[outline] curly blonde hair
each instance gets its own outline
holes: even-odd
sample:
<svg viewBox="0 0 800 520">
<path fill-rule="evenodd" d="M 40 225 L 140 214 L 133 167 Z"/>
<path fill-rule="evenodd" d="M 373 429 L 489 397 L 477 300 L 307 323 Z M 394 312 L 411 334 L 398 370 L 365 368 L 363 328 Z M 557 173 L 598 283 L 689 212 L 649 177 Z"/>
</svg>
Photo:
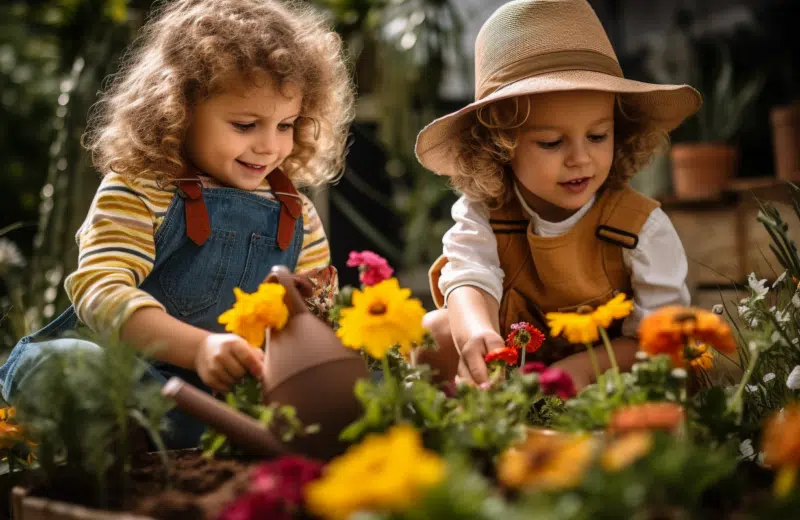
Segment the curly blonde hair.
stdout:
<svg viewBox="0 0 800 520">
<path fill-rule="evenodd" d="M 518 129 L 526 122 L 530 112 L 530 101 L 522 97 L 528 103 L 520 103 L 520 96 L 498 101 L 480 108 L 469 116 L 472 120 L 458 146 L 457 159 L 457 172 L 450 180 L 453 187 L 473 199 L 482 201 L 495 208 L 505 203 L 511 195 L 512 172 L 509 165 L 517 144 Z M 620 189 L 640 169 L 648 163 L 654 153 L 668 143 L 668 135 L 652 125 L 625 102 L 625 97 L 619 94 L 616 98 L 614 118 L 614 157 L 610 172 L 603 189 Z"/>
<path fill-rule="evenodd" d="M 148 172 L 164 184 L 181 177 L 186 166 L 182 147 L 195 104 L 242 81 L 254 83 L 265 73 L 274 80 L 279 92 L 290 82 L 299 86 L 302 92 L 301 116 L 295 125 L 293 150 L 281 167 L 297 186 L 312 186 L 332 181 L 343 172 L 348 128 L 354 114 L 354 90 L 346 64 L 341 38 L 329 28 L 321 16 L 308 7 L 271 0 L 175 0 L 158 6 L 125 56 L 120 70 L 92 110 L 83 145 L 91 152 L 95 167 L 104 174 L 112 171 L 132 179 Z"/>
</svg>

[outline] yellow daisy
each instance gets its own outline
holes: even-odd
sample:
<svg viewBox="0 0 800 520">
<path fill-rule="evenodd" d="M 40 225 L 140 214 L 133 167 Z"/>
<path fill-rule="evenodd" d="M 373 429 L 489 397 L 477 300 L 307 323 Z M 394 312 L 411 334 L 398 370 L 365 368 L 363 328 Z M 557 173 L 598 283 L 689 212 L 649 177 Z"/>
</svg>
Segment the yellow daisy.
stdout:
<svg viewBox="0 0 800 520">
<path fill-rule="evenodd" d="M 564 313 L 553 312 L 545 314 L 552 337 L 563 334 L 569 342 L 582 344 L 593 343 L 599 339 L 599 335 L 598 328 L 591 313 Z"/>
<path fill-rule="evenodd" d="M 620 293 L 605 304 L 600 306 L 592 312 L 592 317 L 596 324 L 604 328 L 608 328 L 614 320 L 626 317 L 633 311 L 633 302 L 626 299 L 625 293 Z"/>
<path fill-rule="evenodd" d="M 262 283 L 255 293 L 246 293 L 238 288 L 234 288 L 236 300 L 232 308 L 220 315 L 218 319 L 219 323 L 225 325 L 225 330 L 243 337 L 252 347 L 261 347 L 265 340 L 265 329 L 270 328 L 278 330 L 282 329 L 288 320 L 288 309 L 284 301 L 285 289 L 280 283 Z"/>
<path fill-rule="evenodd" d="M 370 356 L 381 360 L 394 345 L 400 345 L 400 352 L 406 355 L 410 352 L 413 343 L 421 342 L 424 334 L 422 321 L 425 311 L 418 299 L 410 298 L 411 290 L 400 287 L 397 279 L 391 278 L 377 284 L 353 291 L 352 307 L 341 310 L 339 328 L 336 333 L 346 347 L 357 349 L 364 349 Z"/>
<path fill-rule="evenodd" d="M 652 450 L 653 444 L 653 439 L 652 434 L 648 431 L 634 431 L 616 440 L 610 445 L 606 449 L 601 457 L 601 464 L 605 470 L 612 472 L 620 471 L 646 455 Z"/>
<path fill-rule="evenodd" d="M 412 505 L 424 491 L 441 482 L 445 475 L 445 462 L 436 454 L 424 449 L 419 433 L 409 425 L 398 425 L 381 436 L 370 435 L 360 444 L 352 446 L 345 454 L 331 461 L 325 469 L 322 478 L 309 484 L 305 490 L 307 505 L 309 511 L 327 520 L 343 520 L 359 510 L 402 511 Z"/>
<path fill-rule="evenodd" d="M 530 434 L 522 445 L 507 450 L 501 455 L 498 470 L 498 478 L 506 487 L 518 489 L 561 489 L 573 487 L 580 483 L 592 461 L 596 444 L 594 439 L 586 435 L 543 436 Z"/>
</svg>

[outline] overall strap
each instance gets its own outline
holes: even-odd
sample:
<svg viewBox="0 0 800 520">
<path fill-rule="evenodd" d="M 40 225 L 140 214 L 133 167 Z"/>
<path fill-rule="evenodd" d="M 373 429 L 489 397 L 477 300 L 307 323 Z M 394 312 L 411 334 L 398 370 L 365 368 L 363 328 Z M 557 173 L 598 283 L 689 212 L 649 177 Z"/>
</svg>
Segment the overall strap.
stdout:
<svg viewBox="0 0 800 520">
<path fill-rule="evenodd" d="M 184 199 L 185 213 L 186 233 L 189 239 L 199 246 L 203 245 L 210 235 L 211 231 L 210 219 L 208 213 L 206 205 L 203 198 L 202 181 L 195 175 L 193 178 L 189 177 L 177 180 L 178 194 Z"/>
<path fill-rule="evenodd" d="M 281 204 L 281 208 L 278 225 L 278 237 L 277 244 L 281 250 L 286 250 L 292 242 L 297 219 L 302 215 L 303 202 L 291 181 L 285 173 L 277 168 L 267 175 L 267 181 L 275 196 Z"/>
</svg>

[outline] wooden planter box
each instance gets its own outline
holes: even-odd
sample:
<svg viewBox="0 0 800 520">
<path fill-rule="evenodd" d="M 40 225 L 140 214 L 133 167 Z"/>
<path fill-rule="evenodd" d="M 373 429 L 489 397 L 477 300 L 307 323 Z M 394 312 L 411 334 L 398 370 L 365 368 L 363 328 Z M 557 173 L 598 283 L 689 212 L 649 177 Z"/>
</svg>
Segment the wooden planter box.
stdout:
<svg viewBox="0 0 800 520">
<path fill-rule="evenodd" d="M 13 514 L 13 520 L 135 520 L 155 520 L 151 517 L 135 515 L 117 511 L 94 509 L 41 497 L 29 496 L 27 489 L 18 486 L 13 488 L 11 495 Z"/>
</svg>

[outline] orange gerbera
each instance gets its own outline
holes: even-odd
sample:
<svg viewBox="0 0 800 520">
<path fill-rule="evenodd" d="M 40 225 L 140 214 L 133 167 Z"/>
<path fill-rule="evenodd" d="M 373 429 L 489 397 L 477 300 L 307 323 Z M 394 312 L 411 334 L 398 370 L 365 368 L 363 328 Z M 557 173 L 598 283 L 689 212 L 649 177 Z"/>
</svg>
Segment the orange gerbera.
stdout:
<svg viewBox="0 0 800 520">
<path fill-rule="evenodd" d="M 687 346 L 684 350 L 685 357 L 691 367 L 696 370 L 707 370 L 712 369 L 714 360 L 713 351 L 705 343 L 700 343 L 693 345 Z"/>
<path fill-rule="evenodd" d="M 684 421 L 684 410 L 682 406 L 669 402 L 649 402 L 620 408 L 614 411 L 611 416 L 608 430 L 615 434 L 635 431 L 650 430 L 661 430 L 675 433 Z"/>
<path fill-rule="evenodd" d="M 684 350 L 691 340 L 696 340 L 711 346 L 722 353 L 732 353 L 736 351 L 736 345 L 729 325 L 716 314 L 702 309 L 677 306 L 668 306 L 650 314 L 643 319 L 639 327 L 639 338 L 641 350 L 651 355 L 666 354 L 671 356 L 676 366 L 684 366 Z"/>
<path fill-rule="evenodd" d="M 800 466 L 800 403 L 793 403 L 771 417 L 765 424 L 763 443 L 765 457 L 763 462 L 780 470 L 775 481 L 775 493 L 782 497 L 794 487 L 798 470 Z"/>
</svg>

